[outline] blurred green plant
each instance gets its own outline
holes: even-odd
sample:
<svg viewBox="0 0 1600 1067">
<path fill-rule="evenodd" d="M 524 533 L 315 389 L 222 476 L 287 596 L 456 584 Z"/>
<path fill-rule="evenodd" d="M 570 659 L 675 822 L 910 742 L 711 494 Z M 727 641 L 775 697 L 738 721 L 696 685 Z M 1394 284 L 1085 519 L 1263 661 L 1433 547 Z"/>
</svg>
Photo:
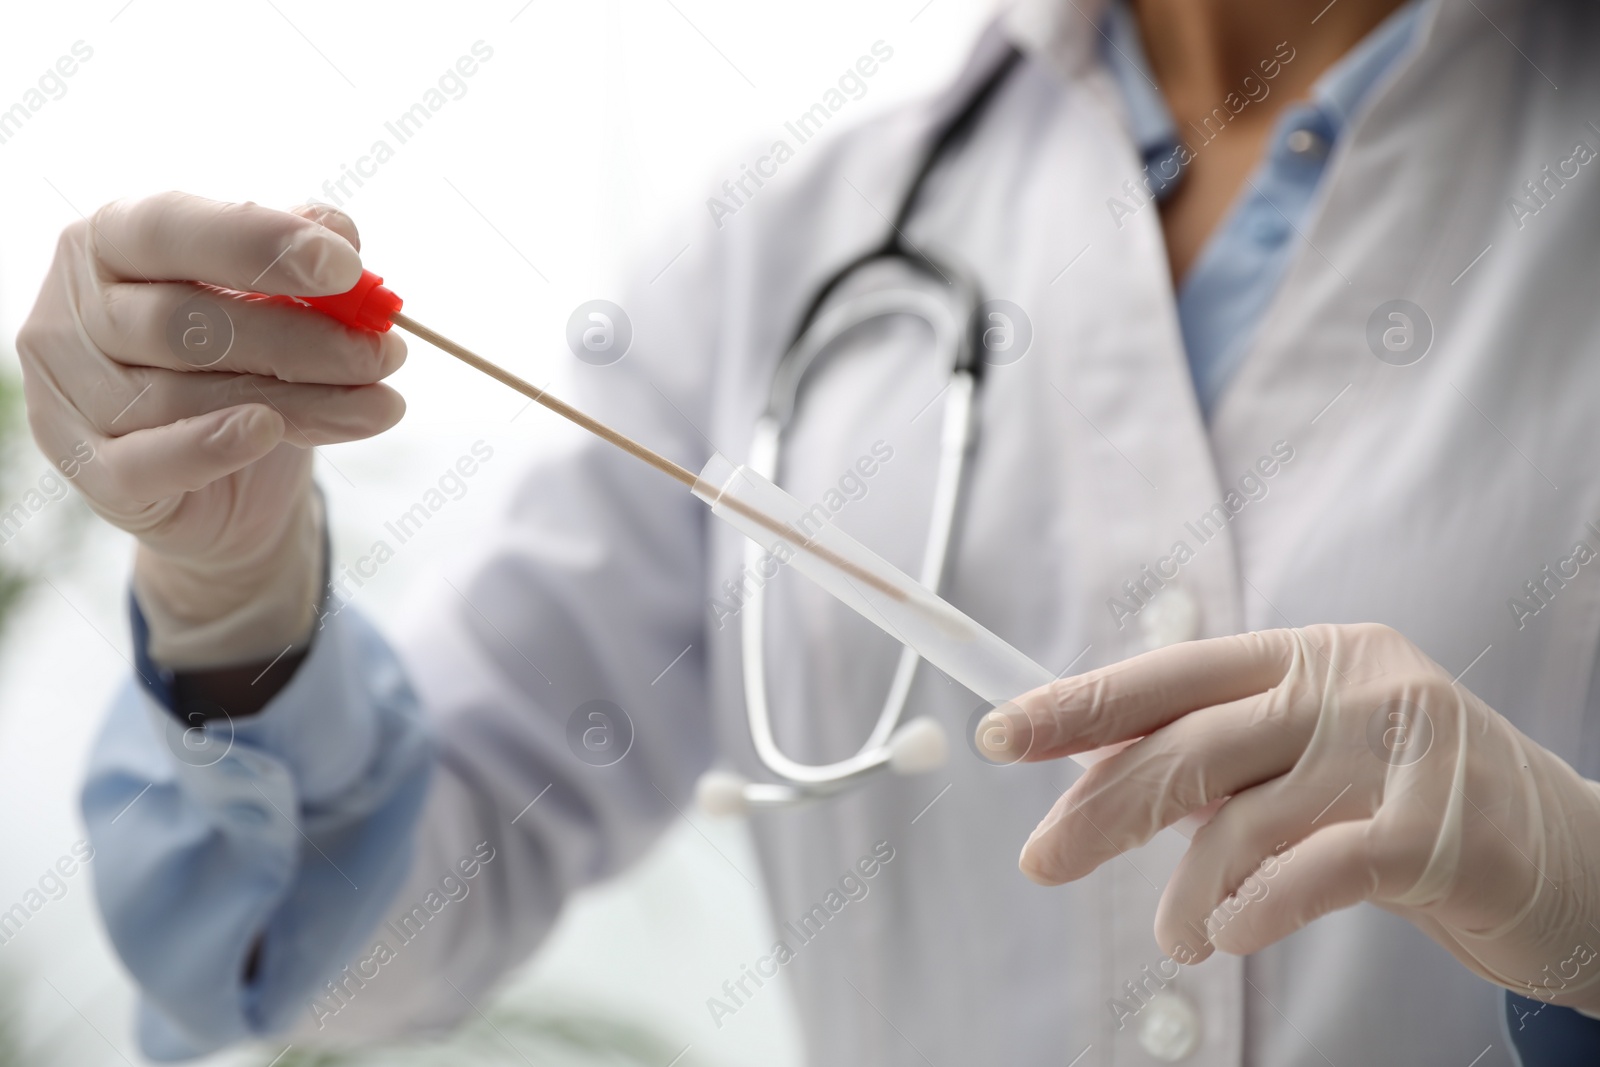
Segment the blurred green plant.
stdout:
<svg viewBox="0 0 1600 1067">
<path fill-rule="evenodd" d="M 539 1067 L 668 1067 L 691 1067 L 695 1062 L 683 1044 L 675 1046 L 649 1027 L 627 1019 L 586 1008 L 535 1008 L 503 1003 L 465 1023 L 458 1031 L 443 1039 L 423 1039 L 340 1052 L 290 1049 L 275 1060 L 263 1058 L 259 1067 L 395 1067 L 505 1067 L 535 1065 Z"/>
<path fill-rule="evenodd" d="M 35 447 L 28 432 L 20 378 L 14 370 L 0 366 L 0 634 L 5 628 L 23 595 L 32 587 L 41 568 L 58 568 L 67 561 L 80 543 L 88 509 Z M 54 488 L 65 494 L 58 500 L 40 494 L 41 479 L 54 475 Z"/>
<path fill-rule="evenodd" d="M 48 465 L 33 447 L 28 433 L 20 379 L 13 370 L 0 366 L 0 490 L 0 514 L 23 492 L 22 485 L 34 484 Z M 0 1067 L 46 1067 L 63 1061 L 59 1052 L 62 1044 L 59 1033 L 40 1035 L 32 1032 L 26 1021 L 22 993 L 28 976 L 26 970 L 9 964 L 0 970 Z M 38 558 L 25 558 L 11 548 L 9 541 L 0 541 L 0 635 L 10 622 L 23 594 L 32 586 L 39 564 Z M 54 560 L 76 545 L 82 524 L 69 510 L 64 518 L 65 527 L 49 539 Z M 15 355 L 6 351 L 7 360 L 14 365 Z"/>
<path fill-rule="evenodd" d="M 0 1067 L 38 1067 L 40 1061 L 37 1056 L 28 1054 L 23 1029 L 22 1013 L 17 996 L 17 981 L 8 977 L 0 981 Z"/>
<path fill-rule="evenodd" d="M 0 969 L 0 1067 L 51 1067 L 69 1062 L 70 1027 L 80 1025 L 75 1018 L 65 1025 L 59 1022 L 50 1026 L 42 1026 L 25 1006 L 28 984 L 33 972 L 30 966 L 8 959 Z"/>
<path fill-rule="evenodd" d="M 25 424 L 25 413 L 22 401 L 20 380 L 10 373 L 0 373 L 0 455 L 5 457 L 5 470 L 0 482 L 8 490 L 15 484 L 23 450 L 20 446 Z M 4 626 L 17 602 L 30 583 L 25 572 L 11 554 L 0 551 L 0 629 Z"/>
</svg>

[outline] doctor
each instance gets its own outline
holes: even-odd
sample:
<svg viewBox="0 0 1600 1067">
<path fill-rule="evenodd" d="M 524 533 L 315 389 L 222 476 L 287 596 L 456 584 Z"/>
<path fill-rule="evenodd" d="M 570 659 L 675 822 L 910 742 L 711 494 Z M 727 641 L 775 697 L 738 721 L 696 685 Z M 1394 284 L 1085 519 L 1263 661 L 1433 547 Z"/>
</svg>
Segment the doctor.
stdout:
<svg viewBox="0 0 1600 1067">
<path fill-rule="evenodd" d="M 963 265 L 1026 326 L 1026 349 L 990 352 L 973 466 L 945 588 L 952 601 L 1065 679 L 996 711 L 924 668 L 910 706 L 974 740 L 933 776 L 879 779 L 833 802 L 753 817 L 775 925 L 773 946 L 704 999 L 706 1043 L 781 969 L 797 992 L 810 1063 L 1494 1064 L 1570 1062 L 1600 1006 L 1600 786 L 1600 713 L 1592 683 L 1600 641 L 1600 319 L 1592 291 L 1600 270 L 1600 18 L 1584 4 L 1528 1 L 1025 0 L 996 23 L 949 94 L 808 148 L 666 274 L 625 297 L 635 343 L 618 363 L 578 367 L 580 404 L 693 467 L 715 447 L 740 458 L 789 332 L 819 280 L 878 240 L 934 129 L 1014 44 L 1025 56 L 931 179 L 904 236 Z M 110 937 L 141 986 L 140 1044 L 155 1059 L 184 1058 L 262 1033 L 345 1042 L 452 1026 L 540 943 L 569 893 L 628 867 L 686 807 L 697 775 L 715 764 L 756 777 L 726 583 L 740 575 L 742 545 L 676 486 L 596 441 L 535 467 L 474 551 L 388 639 L 333 594 L 308 446 L 381 433 L 403 409 L 383 380 L 405 357 L 396 335 L 359 335 L 290 306 L 221 293 L 237 338 L 216 363 L 168 340 L 195 283 L 299 296 L 342 292 L 359 272 L 355 224 L 328 208 L 288 213 L 172 195 L 110 206 L 69 229 L 19 344 L 34 435 L 51 458 L 94 446 L 75 483 L 99 514 L 138 537 L 132 604 L 139 668 L 105 723 L 83 796 Z M 779 478 L 801 500 L 819 499 L 867 455 L 876 473 L 833 519 L 904 567 L 920 553 L 939 427 L 920 415 L 947 380 L 918 328 L 894 320 L 854 331 L 810 386 Z M 786 573 L 771 586 L 768 670 L 776 732 L 794 757 L 820 763 L 855 751 L 895 666 L 893 643 Z M 1146 737 L 1077 780 L 1063 754 Z M 568 737 L 593 723 L 628 738 L 605 760 Z M 1231 796 L 1191 845 L 1161 827 Z M 849 291 L 905 281 L 893 266 L 851 278 Z"/>
</svg>

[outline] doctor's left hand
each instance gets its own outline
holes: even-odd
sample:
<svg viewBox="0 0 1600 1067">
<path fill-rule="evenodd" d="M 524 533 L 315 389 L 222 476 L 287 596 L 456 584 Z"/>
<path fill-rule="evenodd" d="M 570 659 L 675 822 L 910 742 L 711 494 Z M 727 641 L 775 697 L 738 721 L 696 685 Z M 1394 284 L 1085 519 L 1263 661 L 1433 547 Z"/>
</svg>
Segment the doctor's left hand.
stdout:
<svg viewBox="0 0 1600 1067">
<path fill-rule="evenodd" d="M 1160 947 L 1179 963 L 1196 963 L 1216 949 L 1241 954 L 1260 950 L 1331 911 L 1367 901 L 1407 918 L 1481 976 L 1534 998 L 1596 1011 L 1600 1003 L 1600 787 L 1536 744 L 1387 626 L 1365 624 L 1265 631 L 1171 646 L 1033 691 L 985 718 L 978 740 L 993 755 L 1038 762 L 1141 738 L 1088 769 L 1061 797 L 1028 839 L 1019 862 L 1025 874 L 1044 885 L 1074 881 L 1189 814 L 1222 800 L 1212 819 L 1198 831 L 1163 893 L 1154 925 Z"/>
</svg>

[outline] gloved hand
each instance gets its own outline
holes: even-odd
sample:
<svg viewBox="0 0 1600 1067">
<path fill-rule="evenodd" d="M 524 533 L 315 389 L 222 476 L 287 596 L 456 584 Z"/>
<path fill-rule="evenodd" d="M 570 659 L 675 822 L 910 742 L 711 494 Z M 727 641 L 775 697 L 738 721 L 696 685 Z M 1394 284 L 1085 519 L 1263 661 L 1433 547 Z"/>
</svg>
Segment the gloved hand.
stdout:
<svg viewBox="0 0 1600 1067">
<path fill-rule="evenodd" d="M 17 340 L 31 429 L 46 457 L 61 466 L 96 513 L 138 538 L 133 587 L 151 627 L 150 652 L 167 667 L 192 669 L 269 659 L 311 635 L 321 578 L 320 504 L 312 488 L 310 446 L 366 438 L 392 426 L 404 412 L 400 394 L 379 382 L 404 362 L 405 345 L 395 333 L 365 334 L 266 294 L 327 295 L 350 289 L 361 273 L 357 232 L 349 218 L 329 208 L 309 207 L 291 213 L 170 193 L 139 201 L 113 203 L 65 229 L 43 289 Z"/>
<path fill-rule="evenodd" d="M 1529 996 L 1594 1012 L 1600 1003 L 1600 787 L 1533 742 L 1387 626 L 1366 624 L 1266 631 L 1171 646 L 1031 692 L 981 723 L 978 738 L 995 756 L 1052 759 L 1135 738 L 1143 738 L 1091 768 L 1065 792 L 1029 838 L 1020 858 L 1023 872 L 1044 885 L 1073 881 L 1211 801 L 1228 798 L 1197 833 L 1164 892 L 1155 921 L 1157 942 L 1177 963 L 1196 963 L 1217 948 L 1242 955 L 1263 948 L 1327 913 L 1366 900 L 1409 919 L 1480 976 Z"/>
</svg>

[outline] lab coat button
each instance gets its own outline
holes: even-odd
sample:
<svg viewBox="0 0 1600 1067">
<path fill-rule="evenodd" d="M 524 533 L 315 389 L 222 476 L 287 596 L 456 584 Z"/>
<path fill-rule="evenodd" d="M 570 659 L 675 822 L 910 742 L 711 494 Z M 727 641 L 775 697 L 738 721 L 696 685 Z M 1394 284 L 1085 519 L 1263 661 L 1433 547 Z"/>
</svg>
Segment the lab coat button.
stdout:
<svg viewBox="0 0 1600 1067">
<path fill-rule="evenodd" d="M 1187 998 L 1174 992 L 1164 991 L 1155 995 L 1143 1011 L 1138 1034 L 1139 1043 L 1150 1056 L 1162 1062 L 1177 1062 L 1191 1055 L 1199 1045 L 1201 1024 L 1197 1010 Z"/>
<path fill-rule="evenodd" d="M 1200 631 L 1199 606 L 1194 596 L 1184 589 L 1176 587 L 1168 587 L 1158 591 L 1141 611 L 1139 618 L 1147 648 L 1152 649 L 1195 639 Z"/>
</svg>

